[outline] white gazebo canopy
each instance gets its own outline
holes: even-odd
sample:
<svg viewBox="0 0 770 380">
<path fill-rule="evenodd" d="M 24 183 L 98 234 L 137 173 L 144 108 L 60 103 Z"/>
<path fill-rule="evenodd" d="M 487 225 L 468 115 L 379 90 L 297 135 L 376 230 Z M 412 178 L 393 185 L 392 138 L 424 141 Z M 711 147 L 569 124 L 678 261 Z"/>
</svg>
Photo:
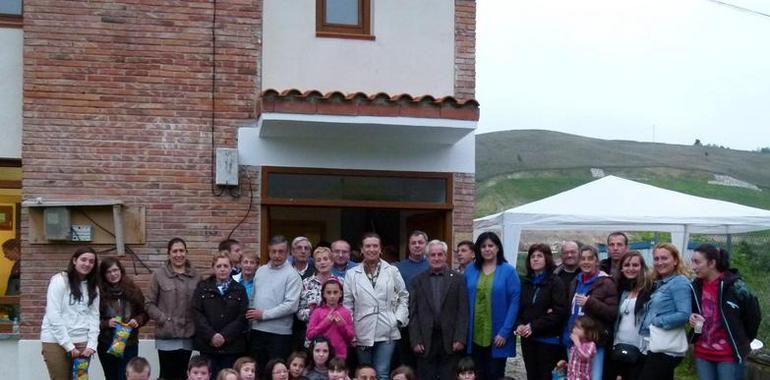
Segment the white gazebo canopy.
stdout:
<svg viewBox="0 0 770 380">
<path fill-rule="evenodd" d="M 614 231 L 658 231 L 671 233 L 673 242 L 683 253 L 686 248 L 690 233 L 733 234 L 770 229 L 770 210 L 760 209 L 723 201 L 689 195 L 613 176 L 607 176 L 550 197 L 474 220 L 474 235 L 478 236 L 483 231 L 494 231 L 500 233 L 507 259 L 515 264 L 521 232 L 525 230 L 591 230 Z"/>
</svg>

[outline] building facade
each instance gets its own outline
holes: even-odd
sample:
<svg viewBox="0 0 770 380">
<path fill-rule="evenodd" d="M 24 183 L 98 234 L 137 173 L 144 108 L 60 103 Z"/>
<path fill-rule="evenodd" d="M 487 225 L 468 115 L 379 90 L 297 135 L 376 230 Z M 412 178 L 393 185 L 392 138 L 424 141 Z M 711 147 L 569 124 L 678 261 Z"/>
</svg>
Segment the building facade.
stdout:
<svg viewBox="0 0 770 380">
<path fill-rule="evenodd" d="M 314 244 L 343 238 L 355 243 L 362 233 L 373 230 L 381 234 L 391 260 L 404 256 L 406 236 L 411 229 L 421 229 L 451 243 L 472 237 L 476 126 L 480 105 L 474 100 L 475 72 L 475 0 L 354 0 L 348 1 L 300 0 L 102 1 L 24 0 L 22 23 L 8 32 L 0 28 L 0 38 L 16 35 L 17 46 L 2 44 L 4 52 L 16 49 L 23 79 L 23 104 L 13 105 L 7 90 L 0 107 L 18 107 L 19 142 L 2 141 L 18 151 L 2 146 L 21 166 L 20 236 L 22 243 L 22 283 L 20 340 L 14 344 L 20 357 L 40 358 L 39 328 L 44 310 L 46 287 L 51 274 L 64 269 L 78 242 L 51 239 L 45 233 L 45 209 L 56 205 L 69 209 L 72 225 L 88 229 L 84 239 L 107 255 L 118 254 L 138 283 L 145 287 L 152 270 L 166 260 L 166 241 L 177 236 L 186 239 L 193 263 L 204 271 L 218 242 L 230 236 L 243 242 L 247 250 L 263 252 L 269 235 L 308 236 Z M 19 378 L 39 378 L 45 371 L 41 358 L 33 367 L 19 367 Z"/>
</svg>

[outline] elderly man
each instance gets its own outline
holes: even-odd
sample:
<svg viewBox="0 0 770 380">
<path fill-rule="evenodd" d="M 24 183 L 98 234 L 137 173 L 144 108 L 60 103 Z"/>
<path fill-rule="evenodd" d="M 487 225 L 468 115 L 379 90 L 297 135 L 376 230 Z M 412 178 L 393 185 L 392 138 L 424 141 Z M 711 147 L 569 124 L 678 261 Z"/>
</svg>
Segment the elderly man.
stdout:
<svg viewBox="0 0 770 380">
<path fill-rule="evenodd" d="M 468 300 L 464 277 L 447 267 L 447 244 L 437 239 L 427 243 L 427 258 L 430 268 L 414 278 L 412 291 L 410 295 L 410 320 L 409 331 L 412 348 L 417 357 L 418 378 L 426 380 L 445 379 L 454 379 L 457 363 L 464 351 L 468 327 Z"/>
<path fill-rule="evenodd" d="M 264 368 L 268 360 L 278 358 L 286 358 L 291 352 L 292 323 L 299 304 L 299 298 L 302 287 L 302 282 L 299 274 L 287 261 L 289 241 L 284 237 L 279 235 L 273 237 L 268 244 L 269 262 L 258 269 L 254 277 L 255 288 L 249 309 L 246 314 L 246 318 L 251 321 L 250 355 L 258 360 L 260 370 Z"/>
<path fill-rule="evenodd" d="M 628 238 L 626 234 L 622 232 L 612 232 L 607 239 L 607 243 L 608 257 L 600 262 L 600 269 L 608 274 L 615 276 L 619 273 L 620 270 L 619 265 L 621 257 L 628 251 Z"/>
<path fill-rule="evenodd" d="M 579 262 L 579 244 L 575 241 L 564 241 L 561 246 L 561 264 L 555 269 L 554 273 L 561 279 L 567 290 L 569 293 L 569 288 L 576 276 L 580 273 Z"/>
<path fill-rule="evenodd" d="M 310 277 L 315 274 L 315 270 L 311 255 L 312 253 L 312 245 L 307 237 L 299 236 L 294 238 L 291 244 L 291 257 L 290 262 L 295 269 L 300 275 L 302 280 Z"/>
<path fill-rule="evenodd" d="M 341 279 L 345 277 L 347 270 L 356 266 L 356 264 L 350 260 L 351 254 L 351 246 L 346 240 L 336 240 L 331 244 L 332 258 L 333 263 L 332 270 L 332 274 L 336 277 Z"/>
</svg>

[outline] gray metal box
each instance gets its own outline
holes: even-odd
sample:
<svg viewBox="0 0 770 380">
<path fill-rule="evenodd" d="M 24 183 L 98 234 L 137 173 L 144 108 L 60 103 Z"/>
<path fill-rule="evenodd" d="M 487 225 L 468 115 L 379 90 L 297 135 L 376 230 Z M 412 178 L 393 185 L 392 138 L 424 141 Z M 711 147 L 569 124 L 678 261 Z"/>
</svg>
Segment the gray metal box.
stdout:
<svg viewBox="0 0 770 380">
<path fill-rule="evenodd" d="M 66 207 L 45 207 L 43 214 L 44 231 L 45 239 L 50 240 L 69 240 L 71 227 L 70 210 Z"/>
<path fill-rule="evenodd" d="M 217 148 L 216 153 L 216 173 L 215 177 L 216 185 L 225 186 L 238 186 L 239 180 L 239 170 L 238 153 L 237 149 L 227 148 Z"/>
</svg>

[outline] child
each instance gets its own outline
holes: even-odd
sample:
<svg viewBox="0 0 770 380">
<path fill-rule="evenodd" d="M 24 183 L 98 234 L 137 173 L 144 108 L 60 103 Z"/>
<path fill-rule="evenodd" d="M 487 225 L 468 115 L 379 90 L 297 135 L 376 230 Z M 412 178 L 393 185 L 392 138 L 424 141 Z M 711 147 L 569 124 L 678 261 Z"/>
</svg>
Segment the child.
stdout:
<svg viewBox="0 0 770 380">
<path fill-rule="evenodd" d="M 366 364 L 362 364 L 356 369 L 355 374 L 356 380 L 376 380 L 377 376 L 376 371 L 372 365 Z"/>
<path fill-rule="evenodd" d="M 327 338 L 320 336 L 313 339 L 310 346 L 312 356 L 309 367 L 304 376 L 309 380 L 328 380 L 328 363 L 331 357 L 334 357 L 334 349 Z"/>
<path fill-rule="evenodd" d="M 596 344 L 599 340 L 600 336 L 599 324 L 590 317 L 584 315 L 577 318 L 572 328 L 570 337 L 573 345 L 570 349 L 569 361 L 567 375 L 567 380 L 590 380 L 591 376 L 593 359 L 596 354 Z"/>
<path fill-rule="evenodd" d="M 408 366 L 403 365 L 398 367 L 392 371 L 390 376 L 390 380 L 416 380 L 416 376 L 413 369 Z"/>
<path fill-rule="evenodd" d="M 303 351 L 294 351 L 288 358 L 288 362 L 289 380 L 295 380 L 299 379 L 303 377 L 305 368 L 307 364 L 307 354 Z"/>
<path fill-rule="evenodd" d="M 351 313 L 348 309 L 341 305 L 340 301 L 343 293 L 342 283 L 337 278 L 330 278 L 322 285 L 321 292 L 321 305 L 314 310 L 311 314 L 306 335 L 308 340 L 318 336 L 324 336 L 331 342 L 337 357 L 347 358 L 347 347 L 351 344 L 354 337 L 353 323 Z"/>
<path fill-rule="evenodd" d="M 267 380 L 289 380 L 289 370 L 287 367 L 285 362 L 281 359 L 271 359 L 266 365 L 264 378 Z"/>
<path fill-rule="evenodd" d="M 145 358 L 137 356 L 128 361 L 126 365 L 126 380 L 150 380 L 151 372 L 150 364 Z"/>
<path fill-rule="evenodd" d="M 210 374 L 209 369 L 210 363 L 208 359 L 199 355 L 196 355 L 191 357 L 188 363 L 187 376 L 187 380 L 209 380 Z"/>
<path fill-rule="evenodd" d="M 218 374 L 216 378 L 216 380 L 239 380 L 239 376 L 237 372 L 233 369 L 229 368 L 226 368 L 221 370 Z"/>
<path fill-rule="evenodd" d="M 460 359 L 457 366 L 457 380 L 476 380 L 476 369 L 474 361 L 469 357 L 465 357 Z"/>
<path fill-rule="evenodd" d="M 329 360 L 328 367 L 328 380 L 351 380 L 348 376 L 348 368 L 345 360 L 338 357 L 336 357 Z"/>
<path fill-rule="evenodd" d="M 256 380 L 257 376 L 256 369 L 256 360 L 248 356 L 244 356 L 236 360 L 233 367 L 239 376 L 239 380 Z"/>
</svg>

